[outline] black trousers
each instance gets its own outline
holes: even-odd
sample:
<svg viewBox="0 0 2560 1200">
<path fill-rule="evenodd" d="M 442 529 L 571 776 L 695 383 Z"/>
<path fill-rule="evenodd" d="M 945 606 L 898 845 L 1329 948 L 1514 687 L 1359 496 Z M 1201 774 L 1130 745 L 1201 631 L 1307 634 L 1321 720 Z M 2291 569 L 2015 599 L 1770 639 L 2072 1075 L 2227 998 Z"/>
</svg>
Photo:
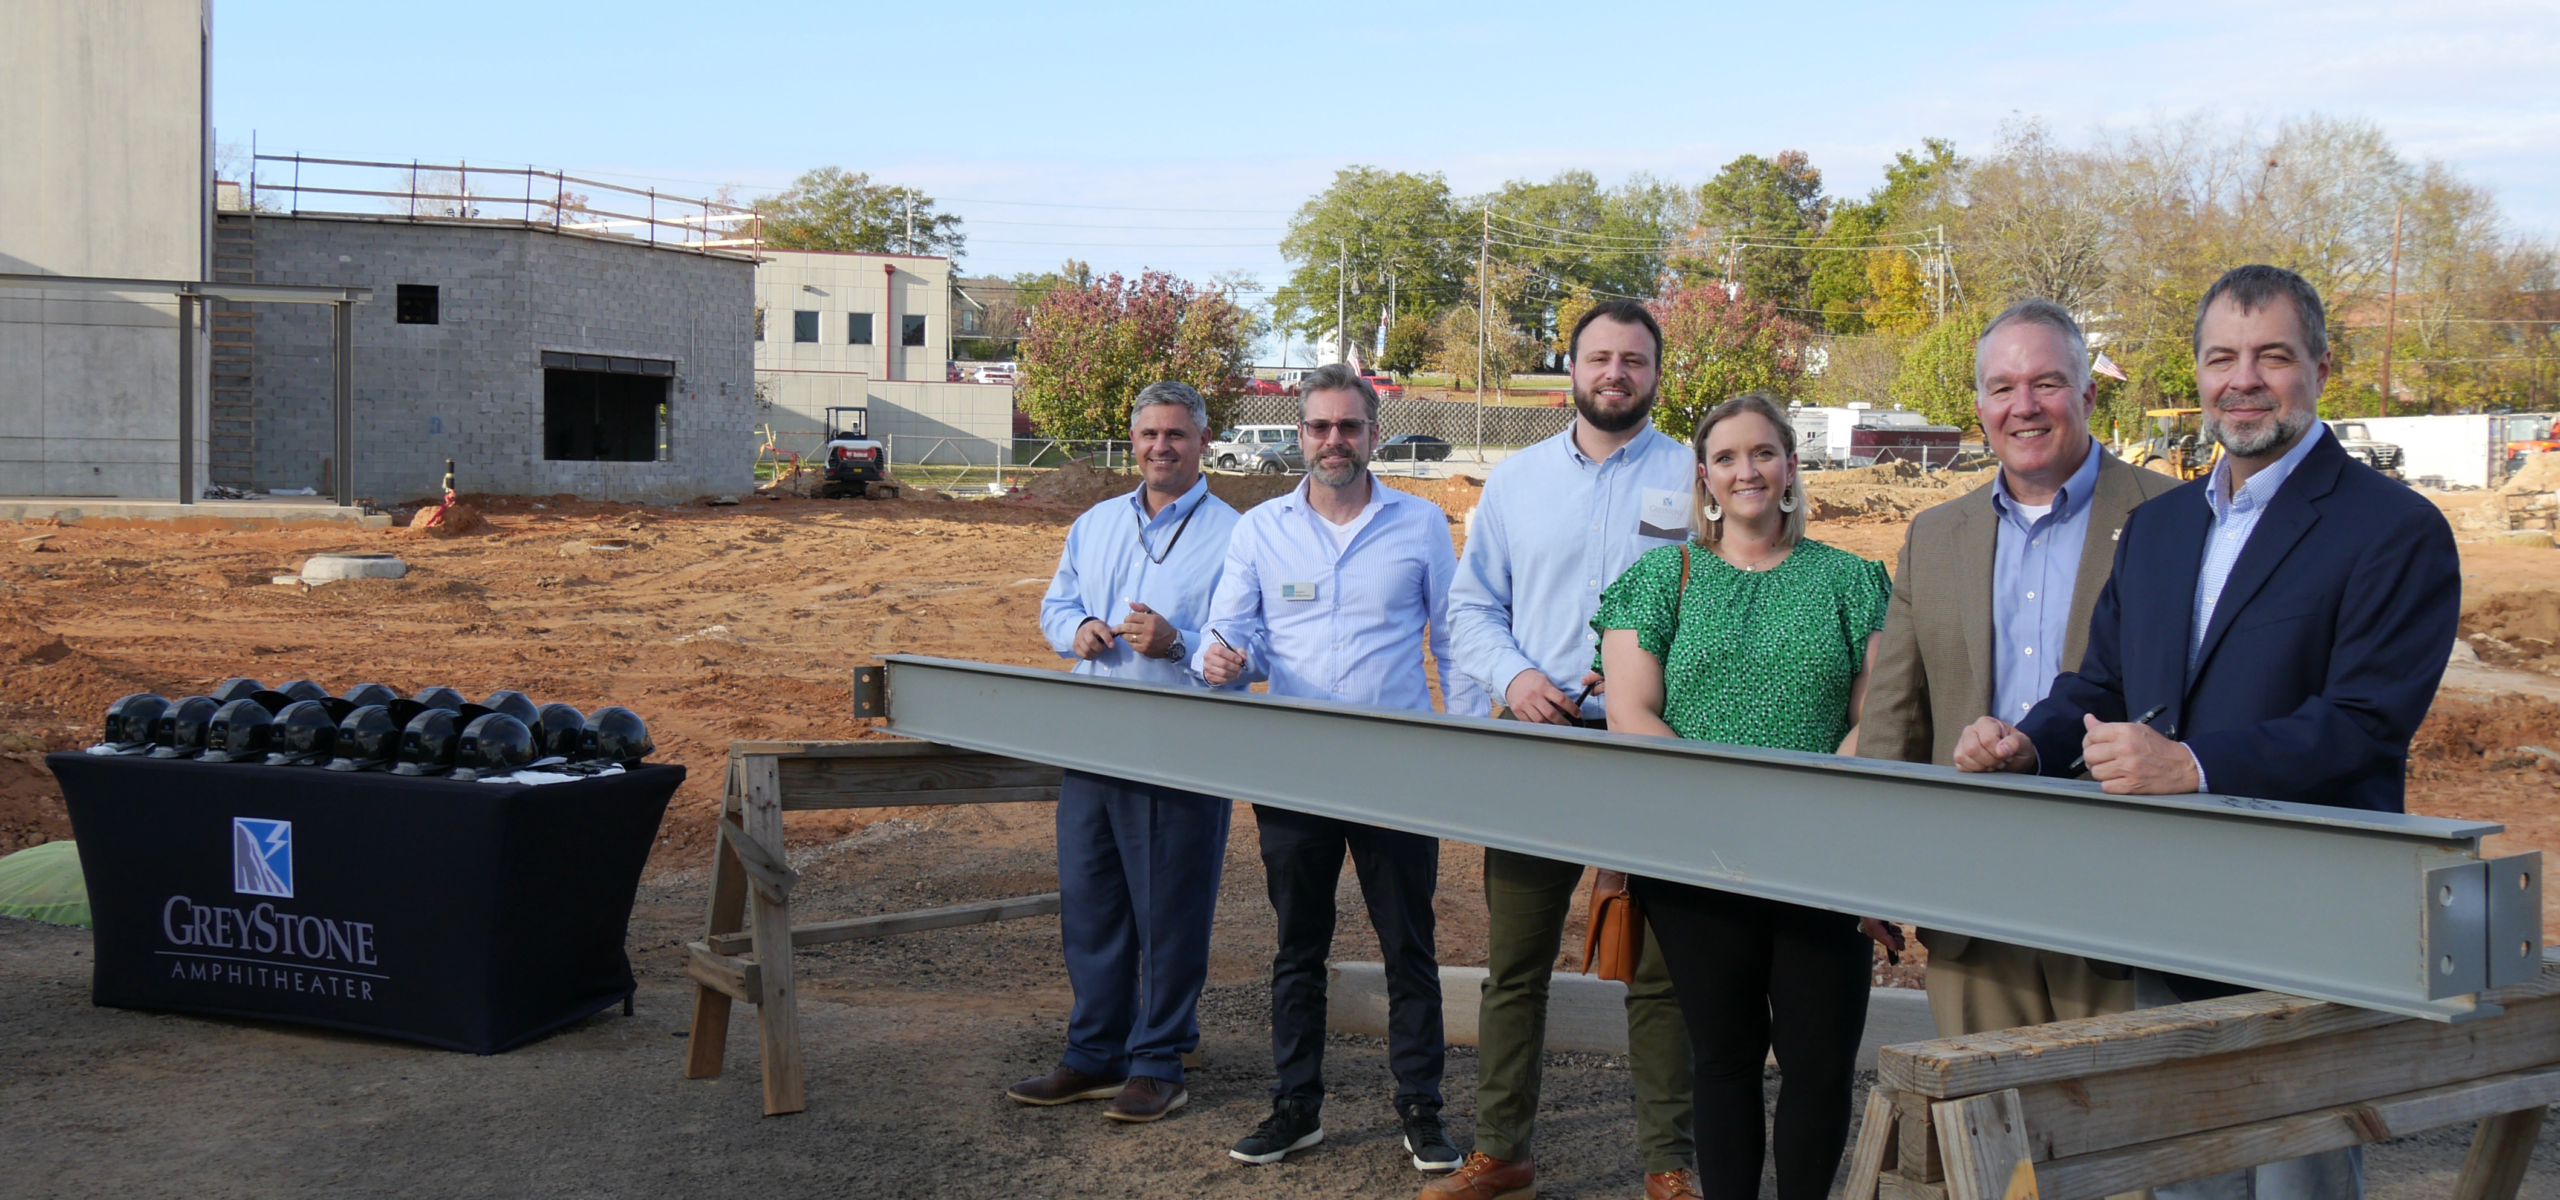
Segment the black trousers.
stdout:
<svg viewBox="0 0 2560 1200">
<path fill-rule="evenodd" d="M 1630 881 L 1665 957 L 1693 1049 L 1696 1156 L 1705 1200 L 1758 1200 L 1764 1155 L 1764 1068 L 1772 1048 L 1783 1076 L 1772 1127 L 1778 1200 L 1825 1200 L 1834 1181 L 1847 1139 L 1856 1062 L 1871 987 L 1871 945 L 1852 916 L 1639 877 Z"/>
<path fill-rule="evenodd" d="M 1255 809 L 1269 896 L 1278 917 L 1278 947 L 1272 970 L 1272 1039 L 1277 1077 L 1272 1094 L 1321 1103 L 1326 1018 L 1327 964 L 1337 920 L 1335 896 L 1346 852 L 1354 864 L 1368 912 L 1383 951 L 1389 1006 L 1389 1051 L 1398 1107 L 1440 1108 L 1445 1049 L 1442 1003 L 1434 943 L 1438 841 L 1432 837 L 1257 805 Z"/>
</svg>

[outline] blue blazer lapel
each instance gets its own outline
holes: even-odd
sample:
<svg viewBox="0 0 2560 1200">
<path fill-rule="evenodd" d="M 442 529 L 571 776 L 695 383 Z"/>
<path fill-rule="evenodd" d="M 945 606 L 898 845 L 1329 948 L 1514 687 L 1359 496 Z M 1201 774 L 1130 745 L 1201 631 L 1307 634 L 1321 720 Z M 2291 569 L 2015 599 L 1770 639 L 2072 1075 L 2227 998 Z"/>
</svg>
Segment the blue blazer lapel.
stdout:
<svg viewBox="0 0 2560 1200">
<path fill-rule="evenodd" d="M 2211 509 L 2200 486 L 2191 484 L 2166 493 L 2141 509 L 2142 524 L 2136 531 L 2144 546 L 2129 549 L 2125 573 L 2134 573 L 2133 550 L 2159 545 L 2159 559 L 2143 563 L 2142 579 L 2116 581 L 2128 610 L 2133 607 L 2136 586 L 2164 638 L 2162 644 L 2136 647 L 2128 635 L 2122 652 L 2128 705 L 2136 704 L 2138 696 L 2154 696 L 2171 703 L 2171 711 L 2155 726 L 2165 732 L 2180 728 L 2184 720 L 2183 701 L 2187 692 L 2186 653 L 2192 633 L 2194 603 Z"/>
<path fill-rule="evenodd" d="M 2316 525 L 2320 515 L 2314 501 L 2327 495 L 2333 488 L 2346 457 L 2331 438 L 2323 437 L 2286 481 L 2251 534 L 2215 604 L 2195 666 L 2180 697 L 2190 691 L 2227 630 L 2256 593 L 2263 588 L 2293 547 Z M 2201 563 L 2201 542 L 2199 538 L 2198 559 Z"/>
</svg>

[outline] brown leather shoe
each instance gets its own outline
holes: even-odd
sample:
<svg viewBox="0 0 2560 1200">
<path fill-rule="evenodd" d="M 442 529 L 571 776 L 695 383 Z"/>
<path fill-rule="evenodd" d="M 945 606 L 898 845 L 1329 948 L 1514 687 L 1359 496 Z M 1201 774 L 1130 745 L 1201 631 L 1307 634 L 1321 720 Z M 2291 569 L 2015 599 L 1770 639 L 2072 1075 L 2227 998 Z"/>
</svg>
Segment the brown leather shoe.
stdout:
<svg viewBox="0 0 2560 1200">
<path fill-rule="evenodd" d="M 1133 1123 L 1144 1123 L 1158 1120 L 1187 1103 L 1187 1090 L 1183 1085 L 1143 1076 L 1132 1076 L 1107 1107 L 1104 1115 L 1111 1120 Z"/>
<path fill-rule="evenodd" d="M 1128 1081 L 1087 1074 L 1062 1064 L 1048 1075 L 1020 1081 L 1007 1089 L 1008 1097 L 1023 1104 L 1037 1106 L 1054 1106 L 1078 1101 L 1115 1098 Z"/>
<path fill-rule="evenodd" d="M 1647 1200 L 1702 1200 L 1695 1170 L 1684 1168 L 1669 1172 L 1648 1174 L 1645 1179 L 1644 1193 Z"/>
<path fill-rule="evenodd" d="M 1417 1200 L 1533 1200 L 1536 1194 L 1534 1160 L 1530 1158 L 1514 1161 L 1501 1160 L 1480 1152 L 1471 1152 L 1455 1171 L 1430 1182 L 1421 1189 Z"/>
</svg>

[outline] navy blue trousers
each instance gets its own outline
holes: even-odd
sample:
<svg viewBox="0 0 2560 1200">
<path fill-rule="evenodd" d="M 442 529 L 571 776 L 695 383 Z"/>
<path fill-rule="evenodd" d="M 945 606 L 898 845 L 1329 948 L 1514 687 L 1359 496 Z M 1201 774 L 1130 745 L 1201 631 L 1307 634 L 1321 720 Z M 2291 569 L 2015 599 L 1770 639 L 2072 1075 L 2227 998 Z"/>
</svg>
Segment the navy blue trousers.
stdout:
<svg viewBox="0 0 2560 1200">
<path fill-rule="evenodd" d="M 1321 1102 L 1327 1003 L 1327 962 L 1337 921 L 1335 896 L 1347 850 L 1355 867 L 1368 912 L 1382 947 L 1389 1003 L 1389 1063 L 1397 1082 L 1395 1104 L 1439 1109 L 1445 1053 L 1442 1001 L 1434 941 L 1438 840 L 1427 836 L 1256 805 L 1260 847 L 1279 930 L 1272 976 L 1272 1026 L 1276 1079 L 1273 1095 Z"/>
<path fill-rule="evenodd" d="M 1064 772 L 1056 814 L 1063 949 L 1074 996 L 1063 1063 L 1077 1070 L 1109 1078 L 1144 1076 L 1177 1083 L 1185 1078 L 1180 1056 L 1198 1046 L 1197 1006 L 1207 971 L 1211 929 L 1233 806 L 1225 799 L 1071 771 Z"/>
</svg>

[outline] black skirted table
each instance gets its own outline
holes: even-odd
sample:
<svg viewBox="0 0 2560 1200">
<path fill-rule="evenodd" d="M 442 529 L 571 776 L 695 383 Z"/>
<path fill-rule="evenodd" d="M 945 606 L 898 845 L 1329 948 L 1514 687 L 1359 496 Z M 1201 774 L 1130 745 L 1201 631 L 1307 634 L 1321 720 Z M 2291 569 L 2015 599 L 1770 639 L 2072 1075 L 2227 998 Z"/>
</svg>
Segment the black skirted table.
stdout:
<svg viewBox="0 0 2560 1200">
<path fill-rule="evenodd" d="M 686 774 L 682 766 L 648 765 L 620 774 L 538 786 L 56 752 L 46 760 L 61 784 L 80 851 L 95 928 L 93 1003 L 106 1006 L 219 1014 L 330 1026 L 489 1055 L 521 1045 L 628 998 L 636 987 L 623 944 L 638 881 L 667 804 Z"/>
</svg>

